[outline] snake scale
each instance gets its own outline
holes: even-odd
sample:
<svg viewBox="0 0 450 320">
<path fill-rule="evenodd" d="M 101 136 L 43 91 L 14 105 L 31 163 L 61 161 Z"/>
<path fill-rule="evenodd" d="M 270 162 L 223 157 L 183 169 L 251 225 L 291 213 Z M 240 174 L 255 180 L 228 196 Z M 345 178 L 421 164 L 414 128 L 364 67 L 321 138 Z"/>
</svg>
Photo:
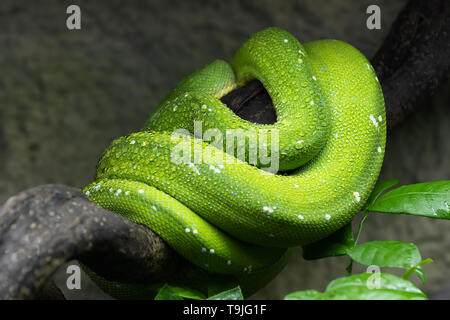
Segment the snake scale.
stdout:
<svg viewBox="0 0 450 320">
<path fill-rule="evenodd" d="M 260 286 L 272 278 L 284 265 L 291 248 L 320 240 L 346 225 L 363 206 L 375 184 L 382 164 L 385 148 L 386 126 L 383 94 L 374 70 L 363 54 L 349 44 L 335 40 L 319 40 L 302 45 L 293 35 L 279 28 L 268 28 L 254 34 L 238 50 L 230 63 L 217 60 L 188 76 L 163 100 L 141 130 L 115 140 L 106 150 L 98 164 L 96 180 L 83 190 L 91 200 L 104 208 L 125 216 L 134 222 L 146 225 L 161 236 L 171 247 L 193 263 L 213 273 L 233 275 L 242 285 L 259 280 Z M 241 119 L 219 100 L 227 93 L 255 78 L 261 82 L 271 97 L 278 118 L 274 124 L 257 124 Z M 235 139 L 242 138 L 245 143 L 228 146 L 225 142 L 231 128 Z M 263 155 L 276 160 L 276 172 L 268 170 Z M 201 137 L 193 133 L 200 122 L 202 133 L 214 133 Z M 255 151 L 258 157 L 251 156 Z"/>
</svg>

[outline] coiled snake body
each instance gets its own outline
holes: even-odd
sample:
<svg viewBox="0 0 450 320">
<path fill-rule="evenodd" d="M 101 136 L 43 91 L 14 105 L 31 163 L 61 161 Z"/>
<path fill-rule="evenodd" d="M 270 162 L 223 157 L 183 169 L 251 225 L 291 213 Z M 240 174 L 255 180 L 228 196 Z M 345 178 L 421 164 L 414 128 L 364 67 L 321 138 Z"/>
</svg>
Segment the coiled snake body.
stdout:
<svg viewBox="0 0 450 320">
<path fill-rule="evenodd" d="M 288 32 L 273 27 L 256 33 L 242 45 L 230 63 L 218 60 L 187 77 L 165 98 L 140 131 L 115 140 L 105 152 L 98 165 L 96 181 L 83 189 L 90 199 L 101 206 L 151 228 L 179 253 L 202 268 L 215 273 L 235 275 L 241 281 L 277 270 L 288 248 L 306 244 L 322 239 L 347 224 L 365 203 L 377 179 L 384 155 L 386 131 L 384 101 L 380 85 L 369 62 L 358 50 L 343 42 L 334 40 L 315 41 L 302 45 Z M 254 78 L 260 80 L 272 99 L 277 117 L 276 123 L 270 125 L 251 123 L 240 118 L 218 99 Z M 247 155 L 256 150 L 252 138 L 269 150 L 267 154 L 278 161 L 278 169 L 284 174 L 274 174 L 261 169 L 264 165 L 261 160 L 253 160 Z M 234 129 L 235 138 L 244 138 L 244 146 L 225 149 L 228 129 Z M 199 121 L 203 131 L 212 129 L 216 139 L 203 136 L 203 141 L 182 131 L 193 133 Z M 186 158 L 186 151 L 198 150 L 203 157 L 199 162 L 193 152 Z M 236 159 L 236 153 L 245 150 L 245 158 Z"/>
</svg>

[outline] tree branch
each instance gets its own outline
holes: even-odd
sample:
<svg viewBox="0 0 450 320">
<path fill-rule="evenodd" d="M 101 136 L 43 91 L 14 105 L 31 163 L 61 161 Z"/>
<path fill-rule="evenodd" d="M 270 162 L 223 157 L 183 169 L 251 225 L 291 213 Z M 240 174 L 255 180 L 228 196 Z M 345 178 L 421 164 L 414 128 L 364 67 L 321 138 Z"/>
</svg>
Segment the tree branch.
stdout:
<svg viewBox="0 0 450 320">
<path fill-rule="evenodd" d="M 434 90 L 447 79 L 450 69 L 450 2 L 446 0 L 410 0 L 394 23 L 387 37 L 373 59 L 372 63 L 376 71 L 383 89 L 387 111 L 387 117 L 389 128 L 393 127 L 401 122 L 419 106 L 418 102 L 421 98 L 431 96 Z"/>
<path fill-rule="evenodd" d="M 147 227 L 135 224 L 123 217 L 103 209 L 91 202 L 80 190 L 62 185 L 43 185 L 19 193 L 7 200 L 0 210 L 0 299 L 21 299 L 32 298 L 42 293 L 40 289 L 59 266 L 76 258 L 108 278 L 130 282 L 151 282 L 182 279 L 186 277 L 194 281 L 206 276 L 206 272 L 188 262 L 176 253 L 159 237 Z"/>
<path fill-rule="evenodd" d="M 24 191 L 10 198 L 0 209 L 0 299 L 16 299 L 59 296 L 47 282 L 58 267 L 71 259 L 78 259 L 107 278 L 130 282 L 148 282 L 174 280 L 204 281 L 209 275 L 177 254 L 158 236 L 147 227 L 135 224 L 124 218 L 101 208 L 92 203 L 77 189 L 61 185 L 44 185 Z M 391 129 L 403 120 L 415 109 L 420 98 L 428 94 L 447 78 L 449 70 L 450 42 L 450 3 L 446 0 L 411 0 L 395 21 L 389 34 L 372 61 L 383 88 L 386 103 L 388 124 Z M 275 123 L 276 117 L 271 100 L 261 83 L 255 80 L 223 97 L 222 101 L 242 118 L 258 123 Z"/>
</svg>

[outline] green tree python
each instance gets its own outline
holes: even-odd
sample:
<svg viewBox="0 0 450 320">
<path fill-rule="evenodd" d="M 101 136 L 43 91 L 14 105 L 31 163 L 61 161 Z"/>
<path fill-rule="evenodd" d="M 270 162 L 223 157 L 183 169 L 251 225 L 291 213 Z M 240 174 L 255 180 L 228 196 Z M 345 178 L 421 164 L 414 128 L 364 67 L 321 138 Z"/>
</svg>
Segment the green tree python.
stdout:
<svg viewBox="0 0 450 320">
<path fill-rule="evenodd" d="M 107 149 L 98 163 L 96 181 L 83 189 L 87 196 L 101 207 L 122 215 L 134 222 L 148 226 L 186 259 L 212 273 L 233 275 L 249 295 L 275 276 L 285 264 L 291 248 L 320 240 L 346 225 L 365 204 L 378 177 L 385 150 L 386 124 L 383 94 L 374 70 L 363 54 L 349 44 L 335 40 L 321 40 L 302 44 L 288 32 L 277 28 L 268 28 L 256 33 L 239 48 L 230 64 L 222 60 L 217 60 L 188 76 L 163 100 L 141 130 L 115 140 Z M 255 78 L 261 82 L 271 97 L 278 120 L 273 124 L 258 124 L 243 120 L 219 100 L 229 92 Z M 200 134 L 194 132 L 200 124 Z"/>
</svg>

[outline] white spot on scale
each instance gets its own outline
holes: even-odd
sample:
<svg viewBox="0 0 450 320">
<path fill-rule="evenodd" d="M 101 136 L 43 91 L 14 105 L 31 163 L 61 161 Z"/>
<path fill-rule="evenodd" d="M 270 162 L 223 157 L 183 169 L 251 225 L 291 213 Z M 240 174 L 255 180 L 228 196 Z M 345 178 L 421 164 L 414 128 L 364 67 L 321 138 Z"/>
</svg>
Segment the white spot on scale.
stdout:
<svg viewBox="0 0 450 320">
<path fill-rule="evenodd" d="M 85 193 L 87 197 L 88 196 L 90 195 L 90 191 L 86 191 Z"/>
<path fill-rule="evenodd" d="M 369 117 L 369 118 L 375 126 L 376 127 L 378 127 L 378 123 L 374 116 L 371 114 Z"/>
<path fill-rule="evenodd" d="M 381 114 L 378 118 L 378 119 L 381 123 L 382 120 L 382 118 Z"/>
<path fill-rule="evenodd" d="M 312 79 L 315 81 L 317 81 L 317 79 L 313 74 Z"/>
<path fill-rule="evenodd" d="M 228 260 L 227 263 L 227 265 L 231 265 L 231 260 Z"/>
<path fill-rule="evenodd" d="M 300 215 L 298 215 L 298 217 L 300 220 L 304 220 L 304 216 Z"/>
<path fill-rule="evenodd" d="M 381 147 L 378 147 L 377 150 L 380 154 L 382 151 Z"/>
<path fill-rule="evenodd" d="M 110 188 L 109 191 L 111 194 L 113 192 L 113 188 Z"/>
<path fill-rule="evenodd" d="M 332 217 L 328 214 L 326 214 L 325 217 L 326 220 L 330 220 L 331 218 Z"/>
<path fill-rule="evenodd" d="M 213 254 L 215 253 L 215 250 L 214 249 L 210 249 L 210 253 Z"/>
<path fill-rule="evenodd" d="M 207 250 L 204 246 L 202 249 L 202 252 L 206 252 Z"/>
<path fill-rule="evenodd" d="M 284 39 L 284 42 L 287 43 L 288 41 L 288 39 Z"/>
<path fill-rule="evenodd" d="M 354 192 L 353 194 L 354 196 L 356 201 L 359 202 L 360 202 L 360 194 L 358 192 Z"/>
<path fill-rule="evenodd" d="M 123 190 L 119 189 L 116 191 L 116 196 L 118 196 L 122 191 Z"/>
<path fill-rule="evenodd" d="M 129 143 L 133 145 L 134 143 L 135 145 L 135 142 L 137 141 L 133 140 Z"/>
<path fill-rule="evenodd" d="M 144 192 L 144 190 L 140 189 L 142 190 L 138 190 L 139 195 L 140 194 L 143 194 Z"/>
<path fill-rule="evenodd" d="M 185 232 L 188 233 L 190 232 L 190 228 L 185 228 Z"/>
<path fill-rule="evenodd" d="M 98 191 L 99 190 L 101 186 L 99 185 L 97 185 L 93 188 Z"/>
<path fill-rule="evenodd" d="M 197 234 L 198 232 L 197 228 L 196 230 L 195 228 L 193 231 L 194 234 Z"/>
<path fill-rule="evenodd" d="M 130 191 L 126 191 L 125 194 L 127 197 L 130 193 Z"/>
<path fill-rule="evenodd" d="M 155 211 L 157 211 L 157 208 L 153 205 L 151 208 Z"/>
<path fill-rule="evenodd" d="M 274 210 L 272 210 L 274 209 L 268 206 L 264 206 L 263 209 L 265 211 L 271 213 L 273 213 Z"/>
<path fill-rule="evenodd" d="M 221 173 L 221 170 L 217 168 L 213 165 L 211 165 L 210 164 L 209 169 L 212 170 L 216 173 Z"/>
</svg>

